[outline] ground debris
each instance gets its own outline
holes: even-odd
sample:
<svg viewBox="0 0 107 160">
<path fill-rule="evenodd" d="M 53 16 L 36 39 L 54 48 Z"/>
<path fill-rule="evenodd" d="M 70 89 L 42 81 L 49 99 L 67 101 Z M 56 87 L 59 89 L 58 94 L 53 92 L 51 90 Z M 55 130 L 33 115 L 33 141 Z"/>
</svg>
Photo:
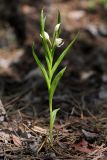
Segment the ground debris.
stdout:
<svg viewBox="0 0 107 160">
<path fill-rule="evenodd" d="M 2 103 L 1 99 L 0 101 L 0 122 L 3 122 L 6 116 L 6 112 L 3 104 Z"/>
<path fill-rule="evenodd" d="M 48 95 L 42 78 L 41 77 L 41 73 L 36 66 L 31 52 L 32 41 L 35 41 L 37 45 L 36 48 L 38 55 L 42 62 L 42 50 L 40 42 L 40 37 L 38 28 L 39 16 L 40 12 L 38 12 L 39 9 L 44 8 L 44 0 L 39 3 L 33 0 L 20 1 L 21 5 L 20 9 L 26 17 L 27 38 L 24 46 L 20 48 L 14 48 L 14 44 L 12 50 L 5 47 L 0 49 L 0 97 L 2 101 L 0 101 L 0 159 L 25 160 L 107 160 L 107 99 L 107 49 L 106 45 L 107 39 L 107 30 L 105 18 L 106 12 L 99 7 L 92 12 L 88 7 L 88 1 L 74 0 L 76 1 L 65 0 L 53 1 L 46 0 L 52 5 L 47 9 L 47 13 L 52 22 L 50 25 L 47 21 L 47 25 L 50 29 L 50 33 L 53 24 L 55 20 L 57 8 L 61 11 L 63 21 L 62 26 L 63 33 L 62 37 L 65 41 L 65 45 L 76 35 L 79 29 L 80 34 L 76 43 L 70 52 L 67 59 L 63 62 L 61 67 L 66 64 L 68 68 L 53 99 L 53 107 L 60 106 L 60 109 L 53 132 L 53 137 L 54 139 L 53 146 L 50 145 L 48 133 L 49 119 Z M 11 45 L 14 41 L 14 39 L 10 39 L 13 37 L 9 37 Z M 56 52 L 56 58 L 60 51 Z M 1 43 L 4 43 L 4 39 Z M 14 2 L 17 6 L 16 1 Z"/>
</svg>

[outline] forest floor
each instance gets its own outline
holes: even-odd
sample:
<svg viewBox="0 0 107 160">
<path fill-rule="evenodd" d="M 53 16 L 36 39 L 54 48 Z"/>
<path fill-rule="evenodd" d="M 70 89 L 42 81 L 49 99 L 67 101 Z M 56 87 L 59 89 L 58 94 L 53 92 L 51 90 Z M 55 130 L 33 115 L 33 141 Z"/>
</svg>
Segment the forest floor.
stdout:
<svg viewBox="0 0 107 160">
<path fill-rule="evenodd" d="M 31 4 L 27 2 L 22 3 L 21 8 L 26 20 L 26 31 L 27 35 L 24 47 L 16 47 L 17 43 L 10 29 L 0 30 L 1 35 L 3 44 L 8 41 L 7 34 L 12 40 L 7 43 L 9 46 L 0 48 L 0 124 L 0 160 L 19 160 L 17 159 L 26 160 L 94 160 L 107 160 L 107 44 L 107 11 L 102 6 L 98 5 L 94 8 L 89 8 L 87 1 L 75 0 L 75 2 L 70 0 L 54 2 L 48 6 L 47 13 L 48 14 L 47 31 L 52 32 L 51 28 L 55 23 L 55 19 L 58 9 L 60 10 L 62 17 L 62 37 L 65 41 L 64 48 L 71 41 L 78 31 L 80 32 L 77 42 L 76 42 L 68 55 L 62 63 L 62 67 L 67 65 L 67 70 L 62 79 L 54 97 L 54 107 L 60 106 L 60 110 L 58 114 L 53 133 L 54 139 L 53 147 L 49 145 L 47 132 L 49 124 L 49 117 L 48 96 L 46 86 L 39 70 L 33 58 L 31 48 L 32 42 L 35 41 L 37 51 L 43 61 L 41 52 L 42 52 L 39 34 L 39 17 L 42 4 L 36 4 L 32 0 Z M 55 55 L 59 55 L 58 51 Z M 7 40 L 3 41 L 3 38 Z"/>
</svg>

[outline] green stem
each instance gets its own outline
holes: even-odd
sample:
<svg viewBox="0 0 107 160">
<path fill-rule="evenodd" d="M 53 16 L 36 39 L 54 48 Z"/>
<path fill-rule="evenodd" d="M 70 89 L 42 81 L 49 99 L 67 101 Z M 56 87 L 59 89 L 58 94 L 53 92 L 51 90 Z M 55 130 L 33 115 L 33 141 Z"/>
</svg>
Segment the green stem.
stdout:
<svg viewBox="0 0 107 160">
<path fill-rule="evenodd" d="M 52 99 L 49 98 L 49 102 L 50 112 L 50 125 L 49 134 L 51 146 L 53 143 L 53 133 L 52 132 L 53 128 L 52 123 Z"/>
<path fill-rule="evenodd" d="M 53 132 L 52 134 L 53 130 L 52 120 L 53 116 L 52 118 L 52 111 L 53 111 L 52 107 L 53 109 L 52 104 L 52 98 L 50 96 L 50 89 L 49 91 L 49 101 L 50 115 L 50 125 L 49 132 L 50 142 L 52 146 L 53 144 Z M 50 83 L 50 88 L 51 86 L 52 74 L 51 76 L 52 72 L 52 60 L 51 58 L 50 69 L 49 75 Z"/>
<path fill-rule="evenodd" d="M 53 109 L 52 104 L 53 100 L 50 96 L 51 92 L 50 94 L 50 88 L 49 90 L 49 102 L 50 116 L 50 122 L 49 135 L 51 145 L 53 145 L 53 119 L 52 115 Z M 49 62 L 48 72 L 49 76 L 49 82 L 50 84 L 49 85 L 51 89 L 52 75 L 53 77 L 52 72 L 53 60 L 53 56 L 51 53 L 51 58 Z"/>
</svg>

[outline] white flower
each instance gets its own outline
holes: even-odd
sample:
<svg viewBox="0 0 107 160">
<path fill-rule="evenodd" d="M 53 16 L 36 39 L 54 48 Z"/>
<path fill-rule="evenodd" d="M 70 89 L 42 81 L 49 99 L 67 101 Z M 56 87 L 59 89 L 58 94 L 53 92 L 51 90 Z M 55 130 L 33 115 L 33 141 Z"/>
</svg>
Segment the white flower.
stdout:
<svg viewBox="0 0 107 160">
<path fill-rule="evenodd" d="M 48 33 L 44 31 L 44 35 L 47 41 L 48 39 L 49 41 L 49 34 Z M 40 37 L 43 38 L 43 37 L 40 33 Z"/>
<path fill-rule="evenodd" d="M 61 24 L 60 23 L 56 25 L 55 27 L 55 31 L 56 33 L 59 29 Z"/>
<path fill-rule="evenodd" d="M 55 41 L 57 47 L 61 47 L 64 43 L 62 38 L 56 38 Z"/>
</svg>

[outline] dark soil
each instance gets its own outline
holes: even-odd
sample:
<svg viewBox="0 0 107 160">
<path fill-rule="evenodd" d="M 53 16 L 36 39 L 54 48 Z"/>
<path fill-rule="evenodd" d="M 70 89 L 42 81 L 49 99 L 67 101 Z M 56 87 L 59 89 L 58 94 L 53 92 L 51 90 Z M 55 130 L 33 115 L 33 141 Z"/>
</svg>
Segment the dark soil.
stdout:
<svg viewBox="0 0 107 160">
<path fill-rule="evenodd" d="M 107 160 L 107 100 L 107 55 L 107 12 L 101 5 L 97 4 L 95 8 L 88 8 L 88 1 L 74 0 L 48 2 L 49 1 L 42 1 L 39 3 L 32 0 L 30 1 L 15 1 L 18 3 L 11 1 L 8 8 L 6 0 L 1 3 L 4 7 L 0 12 L 4 11 L 8 9 L 9 16 L 6 12 L 0 16 L 1 26 L 0 35 L 1 39 L 0 46 L 0 160 L 14 160 L 23 159 L 34 160 L 103 160 Z M 44 62 L 39 34 L 39 19 L 41 8 L 45 8 L 47 15 L 47 29 L 52 34 L 52 29 L 55 23 L 55 19 L 58 9 L 60 10 L 62 17 L 62 38 L 64 38 L 65 43 L 63 47 L 58 49 L 56 53 L 56 58 L 66 45 L 71 41 L 78 31 L 80 32 L 78 39 L 68 55 L 62 63 L 60 67 L 67 65 L 67 70 L 60 83 L 54 98 L 54 105 L 57 109 L 60 105 L 60 110 L 58 114 L 53 133 L 54 139 L 53 146 L 50 146 L 47 133 L 49 124 L 49 118 L 48 95 L 44 80 L 33 58 L 31 48 L 33 40 L 36 45 L 36 50 L 43 62 Z M 14 16 L 11 11 L 11 7 L 16 8 Z"/>
</svg>

